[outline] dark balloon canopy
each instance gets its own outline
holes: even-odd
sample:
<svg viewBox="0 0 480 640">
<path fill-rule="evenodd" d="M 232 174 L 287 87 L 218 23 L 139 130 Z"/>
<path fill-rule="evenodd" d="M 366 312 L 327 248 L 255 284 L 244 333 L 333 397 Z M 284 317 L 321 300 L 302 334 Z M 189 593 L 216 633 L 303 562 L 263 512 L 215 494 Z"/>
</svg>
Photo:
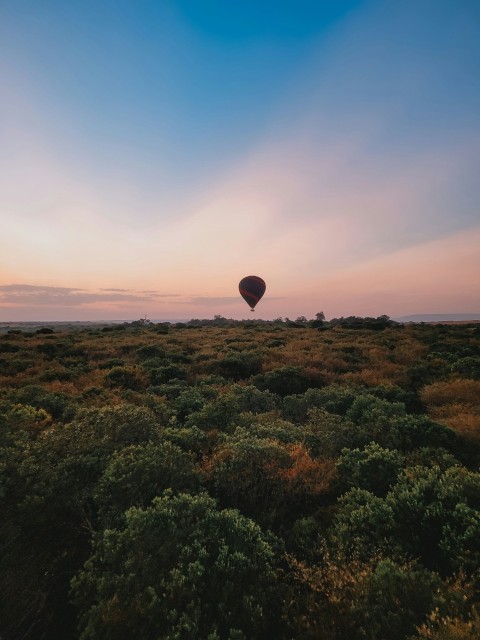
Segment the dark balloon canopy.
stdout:
<svg viewBox="0 0 480 640">
<path fill-rule="evenodd" d="M 239 284 L 239 291 L 241 295 L 253 311 L 256 305 L 265 293 L 266 285 L 263 279 L 257 276 L 247 276 L 242 279 Z"/>
</svg>

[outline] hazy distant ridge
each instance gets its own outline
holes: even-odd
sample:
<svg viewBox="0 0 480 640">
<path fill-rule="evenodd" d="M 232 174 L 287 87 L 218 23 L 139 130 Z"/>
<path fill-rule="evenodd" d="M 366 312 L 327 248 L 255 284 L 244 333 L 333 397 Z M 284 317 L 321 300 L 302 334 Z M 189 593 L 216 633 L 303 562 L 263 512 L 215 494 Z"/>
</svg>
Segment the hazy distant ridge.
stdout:
<svg viewBox="0 0 480 640">
<path fill-rule="evenodd" d="M 469 313 L 447 314 L 421 314 L 411 315 L 395 318 L 395 320 L 402 322 L 428 322 L 451 321 L 457 321 L 480 320 L 480 312 L 476 313 Z"/>
</svg>

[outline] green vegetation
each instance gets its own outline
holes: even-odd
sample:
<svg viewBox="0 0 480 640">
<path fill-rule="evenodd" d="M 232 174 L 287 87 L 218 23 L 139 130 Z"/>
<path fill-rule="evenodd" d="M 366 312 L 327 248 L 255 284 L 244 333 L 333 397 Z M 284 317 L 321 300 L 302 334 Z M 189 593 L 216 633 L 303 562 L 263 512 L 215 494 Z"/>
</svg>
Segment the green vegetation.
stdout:
<svg viewBox="0 0 480 640">
<path fill-rule="evenodd" d="M 480 334 L 475 325 L 399 325 L 386 318 L 342 318 L 329 322 L 319 313 L 316 319 L 235 322 L 222 318 L 171 325 L 140 322 L 97 328 L 16 330 L 0 336 L 0 637 L 4 640 L 37 639 L 282 640 L 451 640 L 480 638 L 479 590 L 480 584 Z"/>
</svg>

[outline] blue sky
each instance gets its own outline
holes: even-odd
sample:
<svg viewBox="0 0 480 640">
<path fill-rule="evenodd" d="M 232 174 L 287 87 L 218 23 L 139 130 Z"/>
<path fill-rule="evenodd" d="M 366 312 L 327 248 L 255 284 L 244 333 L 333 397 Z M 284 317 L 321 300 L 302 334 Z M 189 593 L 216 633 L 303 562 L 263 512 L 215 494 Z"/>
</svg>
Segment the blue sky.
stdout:
<svg viewBox="0 0 480 640">
<path fill-rule="evenodd" d="M 480 2 L 464 0 L 287 2 L 197 0 L 170 2 L 78 2 L 4 0 L 0 6 L 0 137 L 0 214 L 4 231 L 0 255 L 0 318 L 127 318 L 136 312 L 139 296 L 150 315 L 158 317 L 219 314 L 241 318 L 246 312 L 236 293 L 238 279 L 253 272 L 267 279 L 263 317 L 310 315 L 324 307 L 328 315 L 480 311 L 478 274 L 480 129 Z M 125 295 L 107 297 L 104 289 L 126 289 Z M 377 276 L 392 271 L 392 286 Z M 139 292 L 156 291 L 149 301 Z"/>
</svg>

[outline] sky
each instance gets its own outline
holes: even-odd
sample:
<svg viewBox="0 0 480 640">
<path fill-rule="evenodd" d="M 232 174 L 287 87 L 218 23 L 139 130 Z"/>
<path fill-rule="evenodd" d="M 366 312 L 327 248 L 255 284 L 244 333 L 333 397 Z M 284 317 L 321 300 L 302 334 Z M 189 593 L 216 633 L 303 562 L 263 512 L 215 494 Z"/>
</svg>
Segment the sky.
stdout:
<svg viewBox="0 0 480 640">
<path fill-rule="evenodd" d="M 464 313 L 480 315 L 480 6 L 478 0 L 195 0 L 1 0 L 0 9 L 0 321 L 174 319 L 311 317 L 323 310 L 326 317 Z M 264 278 L 268 287 L 253 316 L 238 292 L 238 281 L 248 274 Z"/>
</svg>

